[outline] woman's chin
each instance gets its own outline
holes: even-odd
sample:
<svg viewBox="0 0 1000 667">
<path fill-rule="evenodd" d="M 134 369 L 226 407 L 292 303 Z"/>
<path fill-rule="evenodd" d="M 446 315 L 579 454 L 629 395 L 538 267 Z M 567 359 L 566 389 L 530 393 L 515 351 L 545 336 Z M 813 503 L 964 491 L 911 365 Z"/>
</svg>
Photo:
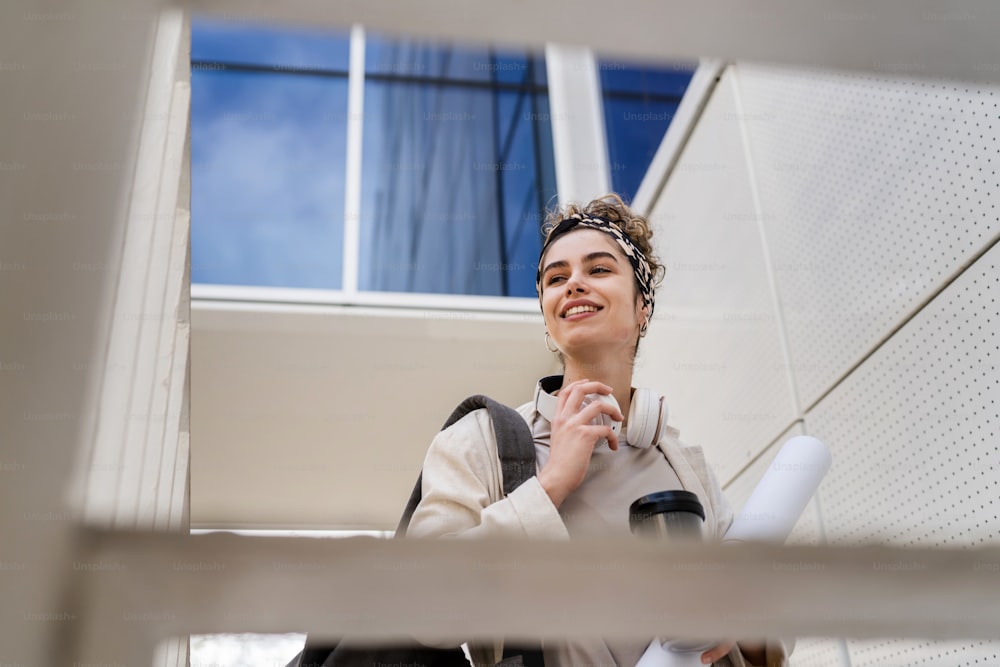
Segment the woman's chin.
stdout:
<svg viewBox="0 0 1000 667">
<path fill-rule="evenodd" d="M 592 336 L 588 337 L 580 336 L 565 341 L 560 347 L 565 358 L 574 359 L 615 358 L 618 352 L 628 353 L 627 344 L 623 344 L 621 340 Z"/>
</svg>

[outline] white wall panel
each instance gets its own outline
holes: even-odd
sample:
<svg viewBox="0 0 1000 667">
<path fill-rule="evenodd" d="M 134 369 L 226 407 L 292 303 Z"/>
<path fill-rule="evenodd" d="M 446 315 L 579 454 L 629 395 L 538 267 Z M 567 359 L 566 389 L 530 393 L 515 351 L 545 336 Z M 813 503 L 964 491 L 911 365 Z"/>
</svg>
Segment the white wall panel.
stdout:
<svg viewBox="0 0 1000 667">
<path fill-rule="evenodd" d="M 542 316 L 406 309 L 304 306 L 226 305 L 195 300 L 192 316 L 191 477 L 191 520 L 194 527 L 394 529 L 417 476 L 429 444 L 454 407 L 468 395 L 482 393 L 514 406 L 531 400 L 537 378 L 558 370 L 554 356 L 544 348 Z"/>
<path fill-rule="evenodd" d="M 964 273 L 806 415 L 806 430 L 827 442 L 833 451 L 833 468 L 821 488 L 827 538 L 834 543 L 880 542 L 907 545 L 962 547 L 1000 542 L 997 495 L 1000 489 L 997 406 L 1000 402 L 1000 375 L 997 371 L 1000 343 L 997 337 L 997 296 L 1000 291 L 1000 246 L 996 246 Z"/>
<path fill-rule="evenodd" d="M 950 667 L 967 667 L 986 665 L 995 665 L 1000 663 L 1000 642 L 990 641 L 959 642 L 954 641 L 889 640 L 853 641 L 848 642 L 851 665 L 855 667 L 900 667 L 914 665 L 946 665 Z"/>
<path fill-rule="evenodd" d="M 846 667 L 850 665 L 844 645 L 844 640 L 838 639 L 808 637 L 797 639 L 792 653 L 789 657 L 789 667 Z"/>
<path fill-rule="evenodd" d="M 1000 402 L 1000 375 L 997 371 L 1000 345 L 997 335 L 997 296 L 1000 292 L 1000 246 L 994 246 L 932 301 L 806 415 L 806 430 L 829 443 L 833 451 L 833 466 L 821 489 L 824 528 L 830 543 L 889 543 L 905 546 L 962 548 L 1000 543 L 997 494 L 1000 489 L 997 406 Z M 918 642 L 886 639 L 881 641 L 848 641 L 851 665 L 950 664 L 994 664 L 1000 651 L 1000 642 Z M 895 571 L 921 569 L 921 562 L 877 563 L 891 577 Z M 983 563 L 983 568 L 996 569 L 997 563 Z"/>
<path fill-rule="evenodd" d="M 787 404 L 805 411 L 804 431 L 825 440 L 834 451 L 834 467 L 793 539 L 818 539 L 821 532 L 833 543 L 885 542 L 901 546 L 970 547 L 997 542 L 997 405 L 1000 400 L 996 294 L 1000 289 L 997 154 L 1000 90 L 931 81 L 738 66 L 728 69 L 680 161 L 701 169 L 700 178 L 682 170 L 671 174 L 653 213 L 668 262 L 701 270 L 699 275 L 669 274 L 659 299 L 666 305 L 657 345 L 646 350 L 648 366 L 664 369 L 674 422 L 689 441 L 706 445 L 736 507 L 748 494 L 777 450 L 741 452 L 731 444 L 741 437 L 761 444 L 792 434 L 749 428 L 727 434 L 721 406 L 769 406 L 781 405 L 775 388 L 786 378 L 774 372 L 756 377 L 755 392 L 739 392 L 762 358 L 771 359 L 794 379 Z M 999 643 L 802 639 L 793 655 L 796 664 L 992 664 L 1000 650 Z M 767 262 L 774 278 L 776 309 L 765 302 L 767 272 L 750 268 Z M 785 359 L 766 356 L 767 328 L 775 345 L 787 344 Z M 887 574 L 920 563 L 877 563 Z M 759 325 L 734 336 L 729 320 Z M 746 264 L 732 261 L 733 245 L 740 247 Z M 734 178 L 734 165 L 742 158 L 747 166 Z M 744 131 L 745 145 L 733 140 L 737 129 Z M 709 130 L 718 152 L 707 150 Z"/>
<path fill-rule="evenodd" d="M 782 70 L 740 65 L 738 77 L 767 236 L 788 334 L 791 361 L 802 405 L 812 405 L 885 337 L 980 253 L 999 233 L 1000 178 L 997 174 L 1000 88 L 876 75 L 848 75 L 816 71 Z"/>
<path fill-rule="evenodd" d="M 649 217 L 656 226 L 656 246 L 667 267 L 667 275 L 657 294 L 655 321 L 637 359 L 637 383 L 660 388 L 669 403 L 672 424 L 678 427 L 684 440 L 702 446 L 723 483 L 731 478 L 798 417 L 787 376 L 759 231 L 730 70 L 726 70 Z"/>
</svg>

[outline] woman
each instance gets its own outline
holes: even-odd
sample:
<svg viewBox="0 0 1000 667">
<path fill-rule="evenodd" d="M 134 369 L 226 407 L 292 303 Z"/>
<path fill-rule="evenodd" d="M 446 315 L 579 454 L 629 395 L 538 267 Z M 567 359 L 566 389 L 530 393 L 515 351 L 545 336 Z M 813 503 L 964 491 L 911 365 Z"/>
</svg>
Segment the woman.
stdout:
<svg viewBox="0 0 1000 667">
<path fill-rule="evenodd" d="M 705 509 L 707 533 L 720 538 L 732 521 L 732 512 L 700 449 L 684 446 L 677 440 L 677 431 L 657 423 L 651 446 L 629 441 L 628 418 L 634 391 L 631 384 L 635 355 L 653 314 L 655 287 L 664 271 L 651 250 L 652 231 L 647 221 L 634 213 L 614 194 L 580 207 L 573 205 L 548 216 L 536 283 L 545 324 L 545 343 L 564 362 L 564 374 L 556 387 L 536 386 L 536 400 L 517 408 L 532 428 L 537 454 L 537 474 L 504 498 L 502 491 L 496 445 L 486 410 L 474 411 L 436 437 L 428 452 L 423 469 L 423 497 L 410 522 L 409 537 L 504 536 L 563 539 L 584 534 L 629 534 L 628 507 L 636 498 L 652 492 L 682 488 L 697 494 Z M 546 667 L 581 665 L 633 666 L 650 642 L 596 640 L 544 646 Z M 732 664 L 781 664 L 785 657 L 779 644 L 734 644 L 726 642 L 706 650 L 701 659 L 707 664 L 728 656 Z M 485 648 L 473 654 L 477 664 L 494 664 L 500 653 Z M 619 406 L 585 397 L 595 394 L 612 395 Z M 623 423 L 618 436 L 601 416 Z M 544 402 L 546 389 L 555 396 Z"/>
</svg>

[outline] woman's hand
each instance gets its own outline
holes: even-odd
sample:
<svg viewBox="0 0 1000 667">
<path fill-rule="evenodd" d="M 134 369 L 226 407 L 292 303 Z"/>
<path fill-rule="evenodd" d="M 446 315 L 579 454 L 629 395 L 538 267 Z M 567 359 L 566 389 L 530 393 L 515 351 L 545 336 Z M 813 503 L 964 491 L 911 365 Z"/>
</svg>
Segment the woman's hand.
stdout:
<svg viewBox="0 0 1000 667">
<path fill-rule="evenodd" d="M 595 445 L 602 438 L 606 438 L 612 451 L 618 449 L 618 439 L 610 426 L 593 424 L 600 414 L 606 414 L 616 421 L 624 421 L 624 417 L 618 409 L 607 403 L 595 400 L 581 408 L 587 394 L 611 395 L 612 387 L 596 381 L 579 380 L 563 387 L 559 393 L 555 413 L 551 421 L 550 456 L 537 477 L 555 506 L 559 507 L 566 497 L 580 485 L 585 477 Z"/>
<path fill-rule="evenodd" d="M 741 652 L 748 662 L 754 665 L 764 665 L 766 658 L 766 648 L 764 642 L 739 642 L 738 646 Z M 717 644 L 703 653 L 700 660 L 704 664 L 711 664 L 729 654 L 733 647 L 738 645 L 736 642 L 728 641 Z"/>
</svg>

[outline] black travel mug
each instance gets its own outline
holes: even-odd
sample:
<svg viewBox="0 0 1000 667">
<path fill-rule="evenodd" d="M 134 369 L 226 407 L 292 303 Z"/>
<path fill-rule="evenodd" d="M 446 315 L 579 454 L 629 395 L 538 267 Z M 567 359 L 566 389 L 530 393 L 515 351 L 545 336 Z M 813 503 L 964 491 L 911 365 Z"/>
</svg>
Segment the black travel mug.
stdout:
<svg viewBox="0 0 1000 667">
<path fill-rule="evenodd" d="M 701 541 L 705 512 L 696 494 L 682 490 L 671 490 L 658 492 L 642 496 L 631 504 L 629 512 L 629 525 L 633 534 L 643 537 L 676 540 Z"/>
</svg>

